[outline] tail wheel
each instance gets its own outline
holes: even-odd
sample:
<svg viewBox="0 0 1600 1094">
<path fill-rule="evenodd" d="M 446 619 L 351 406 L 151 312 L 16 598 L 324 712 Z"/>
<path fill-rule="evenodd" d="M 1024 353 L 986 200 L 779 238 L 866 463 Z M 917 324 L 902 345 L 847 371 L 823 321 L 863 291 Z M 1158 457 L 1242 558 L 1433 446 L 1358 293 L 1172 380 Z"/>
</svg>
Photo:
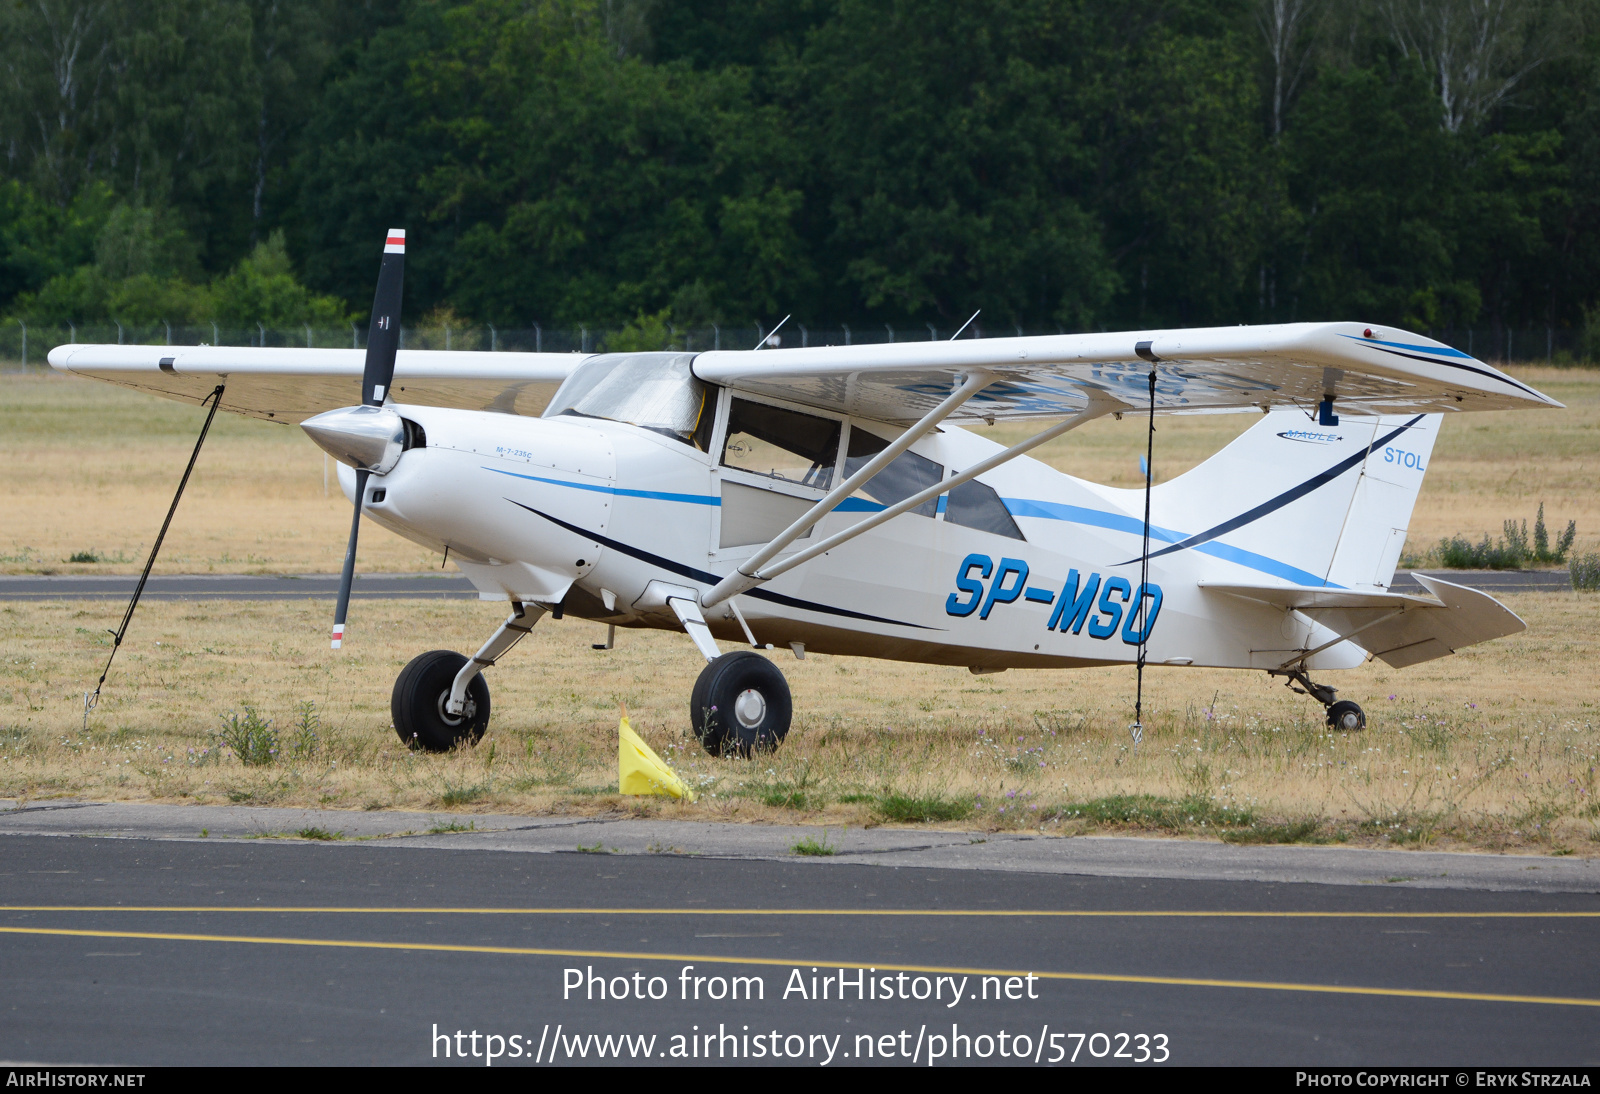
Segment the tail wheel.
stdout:
<svg viewBox="0 0 1600 1094">
<path fill-rule="evenodd" d="M 446 752 L 459 743 L 475 744 L 485 732 L 490 718 L 490 695 L 488 686 L 480 672 L 467 687 L 465 707 L 460 716 L 448 714 L 446 706 L 455 677 L 468 660 L 462 654 L 447 650 L 435 650 L 419 655 L 406 665 L 395 681 L 391 701 L 391 713 L 396 734 L 408 747 L 433 752 Z"/>
<path fill-rule="evenodd" d="M 792 715 L 792 698 L 783 674 L 767 659 L 749 650 L 726 653 L 708 664 L 698 678 L 691 696 L 691 726 L 705 749 L 715 756 L 734 755 L 747 758 L 754 753 L 776 749 L 788 732 Z"/>
<path fill-rule="evenodd" d="M 1327 708 L 1327 724 L 1336 731 L 1355 732 L 1364 729 L 1366 725 L 1366 717 L 1361 707 L 1353 701 L 1337 701 Z"/>
</svg>

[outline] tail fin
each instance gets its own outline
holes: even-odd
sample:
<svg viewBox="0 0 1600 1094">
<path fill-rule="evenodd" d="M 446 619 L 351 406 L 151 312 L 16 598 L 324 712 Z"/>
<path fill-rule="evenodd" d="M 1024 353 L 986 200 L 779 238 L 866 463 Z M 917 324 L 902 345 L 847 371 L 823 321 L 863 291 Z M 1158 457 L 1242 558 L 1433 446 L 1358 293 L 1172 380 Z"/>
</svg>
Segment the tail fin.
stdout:
<svg viewBox="0 0 1600 1094">
<path fill-rule="evenodd" d="M 1242 567 L 1258 579 L 1263 573 L 1297 585 L 1386 588 L 1393 578 L 1442 414 L 1344 418 L 1340 426 L 1318 426 L 1303 413 L 1292 409 L 1272 412 L 1222 450 L 1191 471 L 1156 488 L 1153 504 L 1155 523 L 1177 531 L 1178 538 L 1152 552 L 1152 557 L 1192 549 Z M 1219 568 L 1219 576 L 1240 576 L 1237 571 Z"/>
</svg>

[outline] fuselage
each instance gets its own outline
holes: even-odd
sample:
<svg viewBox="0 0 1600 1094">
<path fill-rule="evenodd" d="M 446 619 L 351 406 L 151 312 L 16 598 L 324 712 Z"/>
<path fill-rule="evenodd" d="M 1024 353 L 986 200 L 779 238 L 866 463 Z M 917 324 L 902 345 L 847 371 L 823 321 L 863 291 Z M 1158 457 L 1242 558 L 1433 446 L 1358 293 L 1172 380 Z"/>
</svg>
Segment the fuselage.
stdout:
<svg viewBox="0 0 1600 1094">
<path fill-rule="evenodd" d="M 1261 498 L 1285 497 L 1305 477 L 1302 464 L 1264 459 L 1255 467 L 1200 467 L 1153 490 L 1151 557 L 1141 591 L 1144 492 L 1097 486 L 1022 456 L 916 511 L 905 513 L 734 600 L 758 643 L 817 652 L 966 666 L 981 671 L 1018 667 L 1068 667 L 1131 662 L 1147 633 L 1148 663 L 1267 669 L 1337 636 L 1302 615 L 1205 590 L 1206 580 L 1322 584 L 1330 577 L 1283 560 L 1246 525 L 1176 549 Z M 710 389 L 693 436 L 572 413 L 542 418 L 399 404 L 393 409 L 422 428 L 426 442 L 406 451 L 391 472 L 371 478 L 362 505 L 369 518 L 426 547 L 448 554 L 485 597 L 522 600 L 617 626 L 680 629 L 678 619 L 646 591 L 654 581 L 705 591 L 734 569 L 898 433 L 897 427 Z M 792 546 L 794 552 L 998 451 L 1000 446 L 967 429 L 948 425 L 928 436 Z M 1338 543 L 1349 505 L 1306 506 L 1303 492 L 1292 497 L 1299 533 Z M 1311 659 L 1309 668 L 1351 668 L 1366 656 L 1356 645 L 1338 641 Z M 746 641 L 733 606 L 719 603 L 706 617 L 718 639 Z M 1404 537 L 1399 540 L 1366 565 L 1369 584 L 1386 585 Z M 1342 433 L 1376 433 L 1377 419 L 1353 419 Z M 1329 433 L 1327 462 L 1352 443 Z M 1298 458 L 1308 442 L 1279 431 Z M 352 492 L 355 475 L 343 467 L 344 490 Z"/>
</svg>

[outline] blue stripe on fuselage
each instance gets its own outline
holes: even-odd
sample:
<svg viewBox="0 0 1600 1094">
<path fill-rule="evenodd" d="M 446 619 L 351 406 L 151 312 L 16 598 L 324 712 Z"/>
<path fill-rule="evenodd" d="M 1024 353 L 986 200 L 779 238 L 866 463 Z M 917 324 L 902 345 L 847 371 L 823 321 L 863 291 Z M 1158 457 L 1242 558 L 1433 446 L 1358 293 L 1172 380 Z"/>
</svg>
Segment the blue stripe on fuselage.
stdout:
<svg viewBox="0 0 1600 1094">
<path fill-rule="evenodd" d="M 582 490 L 604 493 L 619 496 L 713 506 L 720 506 L 721 499 L 717 496 L 640 490 L 593 484 L 581 483 L 513 472 L 486 466 L 481 469 L 512 477 Z M 883 510 L 886 506 L 857 498 L 847 498 L 836 507 L 836 512 L 877 512 Z"/>
<path fill-rule="evenodd" d="M 1143 520 L 1128 515 L 1033 499 L 1003 498 L 1003 502 L 1013 515 L 1061 521 L 1143 536 Z M 1343 587 L 1325 581 L 1323 577 L 1257 553 L 1209 540 L 1190 549 L 1301 585 L 1336 588 Z M 1152 540 L 1177 543 L 1189 538 L 1188 534 L 1153 525 L 1150 531 Z"/>
<path fill-rule="evenodd" d="M 1143 520 L 1122 514 L 1034 499 L 1002 498 L 1003 502 L 1013 515 L 1056 520 L 1139 535 L 1143 533 Z M 1301 585 L 1343 587 L 1327 583 L 1322 577 L 1256 553 L 1213 541 L 1192 547 L 1197 551 Z M 554 485 L 621 496 L 682 503 L 717 506 L 722 499 L 709 495 L 637 490 L 596 484 L 589 484 L 513 472 L 490 467 L 483 469 L 511 477 Z M 862 499 L 849 497 L 836 508 L 837 512 L 877 512 L 887 507 Z M 1151 538 L 1173 544 L 1187 538 L 1186 534 L 1152 525 Z"/>
</svg>

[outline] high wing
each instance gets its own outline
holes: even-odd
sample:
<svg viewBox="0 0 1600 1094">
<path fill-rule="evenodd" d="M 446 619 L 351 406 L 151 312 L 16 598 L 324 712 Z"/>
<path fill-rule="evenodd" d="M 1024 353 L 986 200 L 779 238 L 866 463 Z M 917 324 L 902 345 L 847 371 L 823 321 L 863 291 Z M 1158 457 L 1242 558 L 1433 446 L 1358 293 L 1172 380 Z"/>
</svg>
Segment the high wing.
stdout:
<svg viewBox="0 0 1600 1094">
<path fill-rule="evenodd" d="M 1237 585 L 1201 581 L 1201 587 L 1210 591 L 1269 604 L 1307 616 L 1398 669 L 1448 655 L 1461 648 L 1526 630 L 1525 622 L 1488 593 L 1419 573 L 1414 576 L 1430 596 L 1300 586 Z M 1284 664 L 1288 667 L 1307 657 L 1303 652 Z"/>
<path fill-rule="evenodd" d="M 62 345 L 49 352 L 50 364 L 59 371 L 96 378 L 161 396 L 198 403 L 220 383 L 227 383 L 221 409 L 284 423 L 298 423 L 321 412 L 361 403 L 364 354 L 362 350 L 88 345 Z M 585 356 L 578 354 L 400 350 L 396 362 L 393 397 L 396 402 L 538 416 L 558 386 Z"/>
<path fill-rule="evenodd" d="M 955 419 L 1016 420 L 1054 418 L 1082 412 L 1092 395 L 1108 396 L 1132 407 L 1148 407 L 1147 377 L 1152 362 L 1158 362 L 1157 410 L 1165 412 L 1298 405 L 1312 412 L 1330 395 L 1341 413 L 1387 414 L 1510 409 L 1561 404 L 1467 354 L 1420 335 L 1350 323 L 1309 323 L 772 350 L 705 352 L 695 358 L 694 371 L 703 381 L 895 424 L 912 423 L 942 401 L 960 374 L 983 371 L 998 377 L 951 416 Z"/>
</svg>

